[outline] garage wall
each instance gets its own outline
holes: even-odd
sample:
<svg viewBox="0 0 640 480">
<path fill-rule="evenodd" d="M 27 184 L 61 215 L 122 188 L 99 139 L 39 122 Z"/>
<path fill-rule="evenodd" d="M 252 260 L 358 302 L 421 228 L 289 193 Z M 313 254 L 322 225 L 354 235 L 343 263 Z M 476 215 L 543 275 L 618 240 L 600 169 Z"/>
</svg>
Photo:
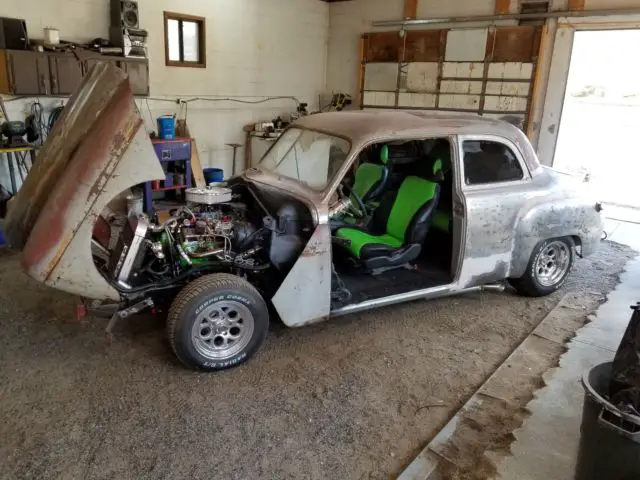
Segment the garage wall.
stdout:
<svg viewBox="0 0 640 480">
<path fill-rule="evenodd" d="M 176 0 L 139 0 L 141 27 L 149 30 L 150 92 L 152 97 L 170 98 L 201 97 L 241 97 L 245 100 L 259 100 L 269 96 L 294 96 L 317 109 L 319 95 L 325 91 L 329 14 L 329 5 L 319 0 L 191 0 L 187 2 Z M 203 166 L 219 166 L 230 172 L 231 150 L 224 144 L 233 142 L 244 143 L 242 128 L 244 124 L 273 118 L 280 113 L 296 110 L 292 100 L 279 100 L 252 106 L 228 102 L 206 102 L 190 103 L 188 111 L 188 122 L 192 133 L 197 139 Z M 22 0 L 0 2 L 0 16 L 25 18 L 30 36 L 36 38 L 42 37 L 42 27 L 53 26 L 60 30 L 61 38 L 74 41 L 85 41 L 98 37 L 108 37 L 109 17 L 109 0 Z M 206 17 L 207 45 L 207 69 L 165 67 L 164 51 L 163 14 L 164 10 Z M 176 112 L 176 104 L 151 100 L 138 102 L 149 128 L 154 128 L 153 117 Z M 7 102 L 10 116 L 20 118 L 33 101 Z M 47 108 L 60 104 L 60 100 L 41 100 Z"/>
</svg>

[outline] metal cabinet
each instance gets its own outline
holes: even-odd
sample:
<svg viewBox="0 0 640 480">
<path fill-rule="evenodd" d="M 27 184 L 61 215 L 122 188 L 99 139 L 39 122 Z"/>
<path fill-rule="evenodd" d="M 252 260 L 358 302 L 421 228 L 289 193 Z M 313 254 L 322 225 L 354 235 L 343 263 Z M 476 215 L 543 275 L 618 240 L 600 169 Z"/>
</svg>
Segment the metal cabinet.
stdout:
<svg viewBox="0 0 640 480">
<path fill-rule="evenodd" d="M 145 96 L 149 94 L 149 78 L 148 61 L 144 59 L 131 59 L 119 57 L 95 57 L 85 60 L 84 67 L 85 75 L 97 64 L 106 62 L 111 63 L 125 71 L 128 74 L 133 94 L 139 96 Z"/>
<path fill-rule="evenodd" d="M 87 75 L 95 65 L 105 63 L 109 63 L 116 66 L 119 66 L 118 63 L 119 58 L 115 57 L 108 57 L 104 56 L 102 57 L 95 57 L 89 58 L 84 61 L 84 75 Z"/>
<path fill-rule="evenodd" d="M 84 57 L 80 61 L 75 54 L 69 53 L 36 52 L 23 50 L 0 50 L 0 94 L 27 95 L 41 96 L 52 95 L 69 95 L 74 92 L 94 65 L 106 62 L 123 69 L 129 76 L 133 95 L 143 96 L 149 94 L 149 76 L 148 61 L 144 59 L 135 59 L 118 57 L 100 56 L 94 53 L 87 57 L 87 52 L 78 52 Z"/>
<path fill-rule="evenodd" d="M 70 95 L 76 90 L 82 81 L 83 75 L 82 63 L 72 54 L 57 54 L 48 56 L 51 87 L 51 93 L 55 95 Z"/>
<path fill-rule="evenodd" d="M 129 59 L 124 59 L 120 61 L 120 66 L 128 75 L 133 95 L 140 95 L 145 96 L 149 95 L 149 73 L 148 62 L 145 60 Z"/>
<path fill-rule="evenodd" d="M 12 50 L 7 52 L 6 57 L 6 67 L 8 74 L 9 93 L 17 95 L 52 95 L 50 77 L 49 66 L 47 57 L 37 52 Z"/>
</svg>

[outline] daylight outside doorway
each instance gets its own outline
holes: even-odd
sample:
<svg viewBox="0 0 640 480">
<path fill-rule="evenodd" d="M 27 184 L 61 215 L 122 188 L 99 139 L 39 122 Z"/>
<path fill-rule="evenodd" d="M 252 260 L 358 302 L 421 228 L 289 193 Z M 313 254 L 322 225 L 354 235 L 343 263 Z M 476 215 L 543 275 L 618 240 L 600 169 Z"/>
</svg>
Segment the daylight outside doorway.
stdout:
<svg viewBox="0 0 640 480">
<path fill-rule="evenodd" d="M 566 92 L 553 167 L 579 175 L 593 187 L 599 199 L 607 203 L 640 209 L 640 189 L 637 184 L 640 177 L 640 138 L 640 50 L 635 47 L 640 44 L 640 30 L 612 30 L 608 31 L 577 31 L 575 36 Z"/>
</svg>

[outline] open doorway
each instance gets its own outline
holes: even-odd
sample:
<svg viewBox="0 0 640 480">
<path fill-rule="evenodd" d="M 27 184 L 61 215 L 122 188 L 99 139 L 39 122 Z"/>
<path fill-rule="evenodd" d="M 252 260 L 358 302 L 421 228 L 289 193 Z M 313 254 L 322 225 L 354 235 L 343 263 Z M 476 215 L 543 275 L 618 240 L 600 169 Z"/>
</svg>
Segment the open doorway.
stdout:
<svg viewBox="0 0 640 480">
<path fill-rule="evenodd" d="M 640 134 L 640 52 L 634 46 L 640 44 L 640 30 L 610 30 L 606 31 L 578 31 L 575 35 L 567 86 L 553 167 L 579 175 L 591 185 L 600 200 L 617 208 L 622 206 L 628 216 L 640 217 L 640 196 L 637 185 L 640 174 L 640 152 L 634 147 Z"/>
<path fill-rule="evenodd" d="M 389 296 L 449 285 L 454 279 L 452 255 L 454 247 L 453 199 L 454 193 L 454 151 L 455 141 L 453 137 L 439 137 L 420 140 L 402 140 L 372 144 L 361 152 L 352 169 L 341 182 L 340 192 L 349 194 L 351 209 L 333 217 L 331 227 L 333 239 L 332 257 L 334 268 L 334 291 L 332 308 L 336 309 Z"/>
</svg>

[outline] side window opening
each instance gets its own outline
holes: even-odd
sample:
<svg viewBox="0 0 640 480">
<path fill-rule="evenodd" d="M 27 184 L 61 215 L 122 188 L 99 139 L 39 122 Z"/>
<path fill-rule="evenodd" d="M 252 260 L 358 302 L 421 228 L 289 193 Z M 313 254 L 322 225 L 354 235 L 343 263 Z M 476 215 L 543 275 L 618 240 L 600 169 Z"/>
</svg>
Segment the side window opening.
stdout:
<svg viewBox="0 0 640 480">
<path fill-rule="evenodd" d="M 520 180 L 524 177 L 524 173 L 520 164 L 516 156 L 509 147 L 499 142 L 491 141 L 477 141 L 466 141 L 463 143 L 464 157 L 464 165 L 465 181 L 467 185 L 478 185 L 507 182 Z"/>
</svg>

